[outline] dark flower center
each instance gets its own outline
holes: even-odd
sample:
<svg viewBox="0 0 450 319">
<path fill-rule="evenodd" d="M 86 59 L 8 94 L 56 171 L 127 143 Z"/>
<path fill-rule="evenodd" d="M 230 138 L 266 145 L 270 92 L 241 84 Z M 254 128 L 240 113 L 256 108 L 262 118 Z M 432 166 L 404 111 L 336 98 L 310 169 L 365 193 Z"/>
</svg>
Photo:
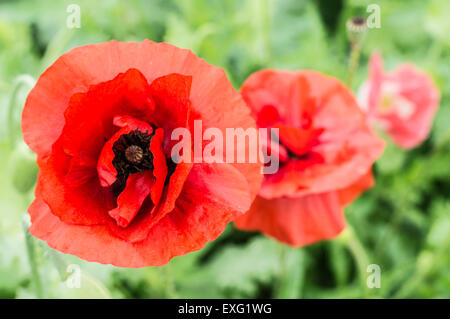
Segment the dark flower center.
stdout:
<svg viewBox="0 0 450 319">
<path fill-rule="evenodd" d="M 142 161 L 143 157 L 143 152 L 142 148 L 136 145 L 130 145 L 125 151 L 125 156 L 128 161 L 133 163 L 136 164 L 140 163 Z"/>
<path fill-rule="evenodd" d="M 114 192 L 118 195 L 125 187 L 128 176 L 135 173 L 153 169 L 153 155 L 149 148 L 151 139 L 155 133 L 150 134 L 148 132 L 142 132 L 137 129 L 127 134 L 121 135 L 117 141 L 113 145 L 112 149 L 115 156 L 112 162 L 117 171 L 116 181 L 113 185 Z"/>
</svg>

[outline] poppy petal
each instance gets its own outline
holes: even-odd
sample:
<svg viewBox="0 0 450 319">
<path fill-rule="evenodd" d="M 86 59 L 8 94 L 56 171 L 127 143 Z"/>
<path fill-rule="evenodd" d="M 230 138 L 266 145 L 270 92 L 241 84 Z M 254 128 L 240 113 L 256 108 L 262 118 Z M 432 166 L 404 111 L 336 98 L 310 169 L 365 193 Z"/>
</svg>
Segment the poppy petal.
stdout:
<svg viewBox="0 0 450 319">
<path fill-rule="evenodd" d="M 301 156 L 311 151 L 312 147 L 318 144 L 318 139 L 320 135 L 323 131 L 323 129 L 302 129 L 279 124 L 276 124 L 275 127 L 279 129 L 279 138 L 282 144 L 295 154 Z"/>
<path fill-rule="evenodd" d="M 339 194 L 334 192 L 314 195 L 309 195 L 298 198 L 280 198 L 268 200 L 258 196 L 253 203 L 249 212 L 235 220 L 235 224 L 237 228 L 245 230 L 260 231 L 282 242 L 298 247 L 314 243 L 321 240 L 334 238 L 344 229 L 345 225 L 344 215 L 339 200 Z"/>
<path fill-rule="evenodd" d="M 361 193 L 374 186 L 375 182 L 373 177 L 372 170 L 370 170 L 356 182 L 350 186 L 344 189 L 339 190 L 339 194 L 341 205 L 347 205 L 354 201 Z"/>
<path fill-rule="evenodd" d="M 40 170 L 37 182 L 36 196 L 41 197 L 48 205 L 52 207 L 53 212 L 63 221 L 72 224 L 91 225 L 107 223 L 108 217 L 107 212 L 114 207 L 114 199 L 110 191 L 100 186 L 95 173 L 95 165 L 91 169 L 91 178 L 84 180 L 82 184 L 78 183 L 72 183 L 72 179 L 66 177 L 64 173 L 68 169 L 67 165 L 61 166 L 61 162 L 69 163 L 69 157 L 62 152 L 58 152 L 58 155 L 54 154 L 48 161 L 38 161 Z M 60 158 L 65 156 L 64 160 Z"/>
<path fill-rule="evenodd" d="M 224 231 L 226 224 L 232 220 L 234 216 L 233 212 L 226 210 L 221 206 L 206 201 L 200 205 L 184 198 L 170 214 L 165 216 L 159 223 L 152 228 L 144 240 L 136 242 L 123 241 L 120 237 L 112 236 L 107 226 L 103 225 L 86 226 L 82 225 L 71 225 L 63 222 L 50 212 L 50 208 L 38 197 L 31 205 L 28 210 L 30 214 L 32 224 L 29 229 L 32 235 L 46 241 L 49 246 L 64 253 L 74 254 L 85 260 L 114 265 L 120 267 L 131 267 L 160 266 L 168 263 L 171 258 L 185 254 L 186 250 L 193 251 L 200 249 L 209 241 L 213 240 Z"/>
<path fill-rule="evenodd" d="M 251 202 L 251 197 L 248 183 L 246 179 L 238 169 L 231 165 L 219 163 L 213 163 L 211 164 L 194 165 L 189 175 L 185 185 L 185 191 L 190 195 L 186 195 L 192 202 L 200 202 L 201 198 L 206 198 L 211 202 L 215 202 L 239 212 L 244 212 L 249 209 Z"/>
<path fill-rule="evenodd" d="M 117 200 L 117 207 L 109 211 L 109 215 L 114 218 L 118 226 L 123 228 L 127 227 L 139 211 L 145 199 L 150 193 L 150 191 L 155 181 L 152 173 L 148 171 L 141 172 L 130 175 L 127 180 L 126 187 L 118 197 Z"/>
<path fill-rule="evenodd" d="M 170 153 L 172 147 L 175 142 L 170 139 L 171 132 L 176 128 L 187 128 L 190 109 L 190 102 L 189 98 L 192 80 L 192 76 L 187 76 L 179 74 L 169 74 L 155 79 L 151 84 L 150 89 L 158 108 L 153 115 L 153 120 L 157 126 L 163 128 L 165 132 L 168 132 L 164 147 L 166 153 Z"/>
<path fill-rule="evenodd" d="M 38 198 L 31 204 L 28 210 L 31 217 L 31 225 L 29 230 L 32 235 L 46 241 L 49 246 L 62 252 L 74 254 L 88 261 L 93 261 L 112 264 L 117 266 L 136 267 L 147 265 L 147 261 L 144 255 L 136 253 L 136 248 L 131 244 L 113 236 L 109 232 L 106 226 L 102 225 L 72 225 L 63 222 L 50 211 L 50 209 L 45 202 Z"/>
<path fill-rule="evenodd" d="M 154 165 L 153 174 L 156 180 L 151 190 L 151 198 L 154 205 L 158 205 L 163 191 L 167 174 L 167 167 L 166 160 L 163 149 L 164 135 L 163 129 L 159 128 L 155 132 L 155 134 L 152 138 L 150 144 L 150 150 L 153 155 L 153 167 Z"/>
<path fill-rule="evenodd" d="M 65 114 L 65 125 L 61 135 L 65 152 L 74 156 L 81 152 L 98 156 L 99 153 L 105 141 L 111 137 L 118 128 L 114 123 L 114 117 L 121 116 L 126 120 L 125 116 L 127 115 L 132 118 L 139 118 L 141 123 L 149 121 L 154 108 L 154 103 L 149 92 L 149 86 L 144 76 L 137 69 L 130 69 L 123 73 L 119 74 L 111 80 L 95 85 L 91 86 L 87 92 L 75 94 L 71 100 Z"/>
</svg>

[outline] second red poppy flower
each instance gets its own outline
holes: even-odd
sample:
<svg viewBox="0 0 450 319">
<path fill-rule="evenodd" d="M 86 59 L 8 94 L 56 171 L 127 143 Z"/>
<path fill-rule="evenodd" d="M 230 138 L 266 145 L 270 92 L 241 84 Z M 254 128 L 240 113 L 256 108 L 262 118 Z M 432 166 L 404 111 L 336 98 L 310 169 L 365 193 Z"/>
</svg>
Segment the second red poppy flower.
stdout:
<svg viewBox="0 0 450 319">
<path fill-rule="evenodd" d="M 336 79 L 313 71 L 299 71 L 295 72 L 272 70 L 264 70 L 255 73 L 246 80 L 241 90 L 244 99 L 251 108 L 259 127 L 269 127 L 278 129 L 278 141 L 270 141 L 268 146 L 276 142 L 280 160 L 280 169 L 274 174 L 267 174 L 258 195 L 249 212 L 236 220 L 235 224 L 239 229 L 261 231 L 285 243 L 295 246 L 301 246 L 337 236 L 346 227 L 342 207 L 356 198 L 360 193 L 373 185 L 371 166 L 384 150 L 384 142 L 375 135 L 367 124 L 365 115 L 361 112 L 350 90 Z"/>
</svg>

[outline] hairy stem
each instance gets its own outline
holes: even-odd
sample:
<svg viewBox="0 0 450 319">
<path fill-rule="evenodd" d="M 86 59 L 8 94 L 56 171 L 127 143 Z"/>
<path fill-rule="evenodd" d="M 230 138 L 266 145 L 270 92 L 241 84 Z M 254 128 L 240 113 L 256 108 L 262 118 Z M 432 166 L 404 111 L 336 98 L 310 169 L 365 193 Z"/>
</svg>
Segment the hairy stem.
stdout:
<svg viewBox="0 0 450 319">
<path fill-rule="evenodd" d="M 360 279 L 361 287 L 365 298 L 369 298 L 369 291 L 366 282 L 367 268 L 370 263 L 368 255 L 364 247 L 357 236 L 351 224 L 348 224 L 344 241 L 355 261 Z"/>
<path fill-rule="evenodd" d="M 33 238 L 29 232 L 27 228 L 27 224 L 24 220 L 23 224 L 23 228 L 28 258 L 29 263 L 31 272 L 31 277 L 35 291 L 36 297 L 41 299 L 44 296 L 42 283 L 37 264 L 36 257 L 35 243 Z"/>
<path fill-rule="evenodd" d="M 358 66 L 359 57 L 360 55 L 361 47 L 360 43 L 355 42 L 351 44 L 351 49 L 349 63 L 348 74 L 347 81 L 347 85 L 350 89 L 352 86 L 354 75 Z"/>
</svg>

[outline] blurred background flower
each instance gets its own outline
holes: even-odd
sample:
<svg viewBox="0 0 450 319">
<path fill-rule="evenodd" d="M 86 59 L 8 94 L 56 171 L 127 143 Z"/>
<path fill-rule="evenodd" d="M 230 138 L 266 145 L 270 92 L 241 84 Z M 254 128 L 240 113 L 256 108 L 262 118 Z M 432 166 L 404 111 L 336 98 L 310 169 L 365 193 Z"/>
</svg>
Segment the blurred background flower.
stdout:
<svg viewBox="0 0 450 319">
<path fill-rule="evenodd" d="M 450 297 L 450 114 L 450 56 L 448 0 L 421 1 L 355 0 L 203 0 L 57 1 L 2 1 L 0 8 L 0 298 L 46 297 L 151 298 L 179 297 L 186 298 L 205 297 L 344 298 L 348 297 L 423 298 Z M 347 80 L 350 49 L 345 22 L 351 17 L 360 16 L 369 19 L 367 7 L 376 3 L 380 9 L 380 28 L 367 28 L 359 50 L 359 63 L 355 64 L 351 88 L 355 91 L 368 76 L 367 66 L 371 53 L 376 49 L 382 52 L 386 71 L 409 61 L 431 76 L 441 94 L 441 102 L 430 133 L 421 145 L 409 151 L 401 150 L 389 140 L 384 154 L 374 165 L 376 185 L 345 210 L 349 228 L 336 239 L 297 249 L 287 247 L 256 233 L 239 232 L 231 224 L 220 237 L 201 251 L 177 258 L 162 268 L 123 269 L 91 263 L 51 250 L 42 242 L 27 235 L 26 208 L 31 201 L 36 170 L 33 156 L 20 141 L 20 115 L 24 100 L 35 80 L 59 55 L 76 46 L 110 40 L 140 41 L 146 38 L 156 41 L 165 41 L 190 49 L 209 62 L 225 69 L 235 88 L 239 88 L 248 75 L 261 68 L 312 69 Z M 370 289 L 366 284 L 368 263 L 381 266 L 381 287 Z M 67 11 L 69 4 L 79 4 L 80 28 L 68 28 L 67 20 L 75 11 Z"/>
<path fill-rule="evenodd" d="M 428 137 L 434 117 L 439 104 L 439 92 L 427 74 L 418 69 L 412 63 L 403 63 L 391 73 L 384 72 L 382 56 L 376 51 L 371 57 L 369 63 L 369 77 L 362 85 L 358 92 L 361 108 L 366 112 L 370 122 L 378 124 L 392 139 L 396 144 L 403 148 L 408 149 L 418 146 Z"/>
</svg>

